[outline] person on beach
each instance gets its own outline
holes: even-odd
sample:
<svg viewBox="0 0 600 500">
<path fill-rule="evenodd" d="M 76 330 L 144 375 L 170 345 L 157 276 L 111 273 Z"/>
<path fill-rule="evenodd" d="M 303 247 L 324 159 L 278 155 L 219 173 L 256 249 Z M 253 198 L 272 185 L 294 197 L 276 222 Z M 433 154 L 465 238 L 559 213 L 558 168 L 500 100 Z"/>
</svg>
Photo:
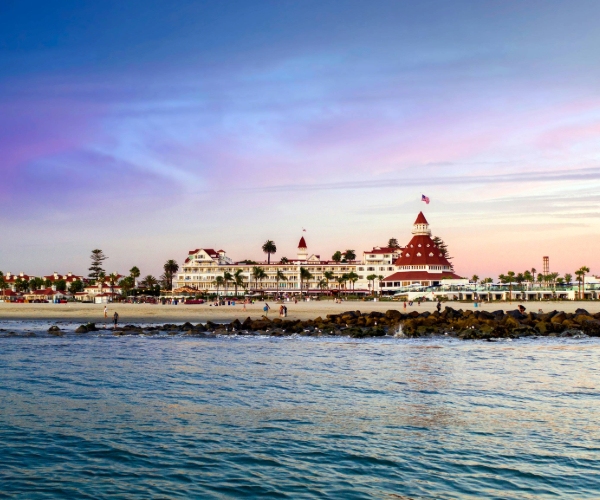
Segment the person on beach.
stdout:
<svg viewBox="0 0 600 500">
<path fill-rule="evenodd" d="M 279 316 L 280 318 L 283 317 L 284 311 L 284 306 L 282 305 L 280 305 L 279 310 Z"/>
<path fill-rule="evenodd" d="M 441 301 L 438 300 L 436 308 L 437 308 L 437 312 L 440 313 L 441 311 Z"/>
<path fill-rule="evenodd" d="M 284 309 L 283 310 L 284 317 L 287 317 L 287 306 L 283 306 Z"/>
<path fill-rule="evenodd" d="M 246 311 L 246 305 L 248 301 L 246 300 L 248 299 L 245 299 L 243 304 L 243 308 L 242 311 Z"/>
<path fill-rule="evenodd" d="M 105 306 L 104 309 L 104 317 L 106 320 L 107 316 L 107 306 Z"/>
<path fill-rule="evenodd" d="M 265 316 L 268 316 L 268 312 L 270 308 L 270 307 L 266 302 L 265 305 L 263 309 L 263 310 L 265 314 Z"/>
<path fill-rule="evenodd" d="M 406 301 L 404 301 L 403 306 L 404 311 L 406 311 L 407 307 L 407 305 Z"/>
<path fill-rule="evenodd" d="M 119 315 L 115 310 L 114 316 L 113 314 L 114 324 L 114 328 L 116 328 L 118 324 Z"/>
</svg>

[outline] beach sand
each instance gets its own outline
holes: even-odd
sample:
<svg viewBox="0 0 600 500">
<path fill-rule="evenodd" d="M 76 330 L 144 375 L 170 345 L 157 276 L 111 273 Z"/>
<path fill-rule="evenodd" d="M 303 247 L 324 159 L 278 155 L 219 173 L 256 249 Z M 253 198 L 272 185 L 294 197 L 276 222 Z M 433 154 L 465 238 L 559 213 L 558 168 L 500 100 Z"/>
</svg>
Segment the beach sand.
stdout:
<svg viewBox="0 0 600 500">
<path fill-rule="evenodd" d="M 119 324 L 136 323 L 176 323 L 188 321 L 195 323 L 210 321 L 218 322 L 231 321 L 237 318 L 243 320 L 247 317 L 258 320 L 263 314 L 264 301 L 251 305 L 247 305 L 247 311 L 242 310 L 243 306 L 240 302 L 233 306 L 221 306 L 215 307 L 208 304 L 179 305 L 131 304 L 108 304 L 108 320 L 103 315 L 104 304 L 84 304 L 78 303 L 56 304 L 20 304 L 0 303 L 0 320 L 35 320 L 109 323 L 114 312 L 119 312 Z M 403 312 L 403 302 L 376 302 L 350 301 L 339 304 L 328 301 L 292 302 L 284 302 L 288 308 L 288 319 L 313 319 L 350 310 L 358 310 L 363 313 L 373 311 L 385 312 L 389 309 L 395 309 Z M 489 311 L 516 309 L 519 304 L 523 304 L 531 312 L 559 310 L 572 313 L 578 308 L 586 309 L 592 314 L 600 311 L 600 301 L 524 302 L 515 301 L 511 304 L 505 302 L 479 303 L 477 309 Z M 433 312 L 436 306 L 435 302 L 425 302 L 418 306 L 416 302 L 406 311 Z M 473 302 L 443 302 L 442 307 L 449 306 L 456 309 L 468 309 L 475 310 Z M 272 309 L 268 315 L 271 319 L 278 317 L 279 303 L 268 301 Z"/>
</svg>

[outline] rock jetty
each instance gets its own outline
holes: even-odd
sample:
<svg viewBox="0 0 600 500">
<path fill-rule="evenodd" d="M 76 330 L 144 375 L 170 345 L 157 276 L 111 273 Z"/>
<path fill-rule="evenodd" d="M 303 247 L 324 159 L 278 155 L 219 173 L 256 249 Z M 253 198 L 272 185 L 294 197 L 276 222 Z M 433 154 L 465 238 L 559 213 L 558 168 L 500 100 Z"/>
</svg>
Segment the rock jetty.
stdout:
<svg viewBox="0 0 600 500">
<path fill-rule="evenodd" d="M 446 335 L 465 340 L 477 339 L 518 338 L 532 336 L 571 336 L 583 334 L 600 337 L 600 313 L 592 315 L 582 308 L 573 313 L 556 312 L 523 314 L 517 310 L 492 312 L 455 309 L 446 307 L 442 312 L 404 313 L 394 309 L 386 312 L 371 312 L 363 314 L 359 311 L 349 311 L 339 314 L 332 314 L 312 320 L 290 320 L 279 318 L 270 319 L 264 316 L 260 320 L 248 318 L 242 322 L 237 319 L 230 323 L 224 324 L 209 322 L 194 325 L 188 322 L 183 324 L 169 324 L 147 327 L 136 325 L 127 325 L 115 329 L 114 335 L 157 334 L 165 331 L 171 335 L 211 336 L 220 335 L 239 335 L 260 334 L 274 336 L 286 336 L 294 334 L 306 336 L 348 336 L 354 338 L 381 337 L 389 335 L 413 338 Z M 89 323 L 85 329 L 92 331 Z"/>
</svg>

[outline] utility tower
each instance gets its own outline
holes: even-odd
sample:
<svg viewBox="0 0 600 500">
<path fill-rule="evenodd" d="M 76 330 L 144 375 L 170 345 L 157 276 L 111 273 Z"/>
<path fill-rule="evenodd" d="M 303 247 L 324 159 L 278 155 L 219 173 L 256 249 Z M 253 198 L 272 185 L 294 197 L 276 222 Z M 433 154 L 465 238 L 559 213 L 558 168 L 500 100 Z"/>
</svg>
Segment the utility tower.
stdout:
<svg viewBox="0 0 600 500">
<path fill-rule="evenodd" d="M 549 270 L 549 256 L 544 256 L 543 259 L 543 273 L 544 275 L 548 275 L 550 271 Z"/>
</svg>

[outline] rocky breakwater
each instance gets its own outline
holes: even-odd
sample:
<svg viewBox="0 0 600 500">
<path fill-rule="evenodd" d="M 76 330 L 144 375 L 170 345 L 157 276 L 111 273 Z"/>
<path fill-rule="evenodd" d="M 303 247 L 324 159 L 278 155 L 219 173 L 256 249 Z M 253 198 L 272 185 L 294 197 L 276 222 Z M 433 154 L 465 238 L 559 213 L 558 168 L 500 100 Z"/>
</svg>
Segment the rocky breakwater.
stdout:
<svg viewBox="0 0 600 500">
<path fill-rule="evenodd" d="M 571 336 L 583 334 L 590 336 L 600 336 L 600 313 L 593 315 L 582 309 L 577 309 L 575 313 L 567 313 L 556 311 L 545 313 L 528 313 L 524 314 L 517 310 L 504 312 L 500 310 L 495 312 L 464 310 L 455 310 L 447 306 L 443 312 L 425 313 L 419 314 L 415 312 L 409 313 L 409 318 L 401 320 L 402 332 L 406 337 L 420 337 L 431 335 L 448 334 L 465 340 L 474 339 L 518 338 L 532 336 Z"/>
<path fill-rule="evenodd" d="M 447 307 L 441 312 L 403 313 L 397 310 L 389 310 L 385 313 L 373 312 L 363 314 L 359 311 L 349 311 L 339 314 L 332 314 L 312 320 L 290 320 L 283 318 L 269 318 L 265 316 L 259 319 L 246 318 L 243 322 L 237 319 L 225 324 L 209 322 L 194 325 L 188 322 L 181 324 L 169 324 L 150 326 L 127 325 L 113 329 L 113 335 L 157 335 L 161 334 L 205 337 L 223 335 L 254 335 L 285 336 L 293 335 L 310 336 L 346 336 L 354 338 L 380 337 L 388 335 L 415 338 L 444 335 L 466 340 L 477 339 L 489 340 L 501 338 L 516 338 L 532 336 L 573 336 L 577 335 L 600 336 L 600 313 L 593 315 L 580 308 L 574 313 L 556 312 L 523 314 L 517 310 L 492 312 L 472 310 L 457 310 Z M 96 331 L 92 323 L 78 328 L 77 333 Z"/>
</svg>

